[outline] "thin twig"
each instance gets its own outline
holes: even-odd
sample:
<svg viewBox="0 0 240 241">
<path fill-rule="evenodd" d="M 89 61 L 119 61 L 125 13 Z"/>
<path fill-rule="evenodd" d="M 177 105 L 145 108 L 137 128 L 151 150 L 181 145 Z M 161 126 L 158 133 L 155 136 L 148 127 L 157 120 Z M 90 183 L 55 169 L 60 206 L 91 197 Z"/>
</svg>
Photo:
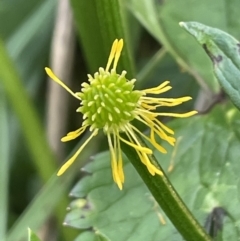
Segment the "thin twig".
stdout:
<svg viewBox="0 0 240 241">
<path fill-rule="evenodd" d="M 68 86 L 70 81 L 73 67 L 73 63 L 75 46 L 74 42 L 75 34 L 73 26 L 73 18 L 71 9 L 68 0 L 60 0 L 59 2 L 56 19 L 52 43 L 51 54 L 51 61 L 50 65 L 53 70 L 60 79 L 62 79 Z M 59 159 L 64 155 L 62 146 L 60 142 L 60 138 L 65 134 L 66 130 L 68 103 L 68 95 L 60 86 L 53 82 L 54 81 L 49 80 L 48 88 L 47 121 L 47 133 L 49 142 L 51 147 L 56 154 Z"/>
</svg>

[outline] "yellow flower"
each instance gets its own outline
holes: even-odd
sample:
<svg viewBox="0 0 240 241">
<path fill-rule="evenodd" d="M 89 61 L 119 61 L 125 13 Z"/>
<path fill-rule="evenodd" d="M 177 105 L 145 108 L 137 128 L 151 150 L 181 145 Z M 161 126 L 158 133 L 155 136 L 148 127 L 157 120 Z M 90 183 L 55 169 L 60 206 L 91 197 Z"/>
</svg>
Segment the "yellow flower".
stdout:
<svg viewBox="0 0 240 241">
<path fill-rule="evenodd" d="M 166 81 L 156 87 L 139 91 L 134 89 L 134 85 L 135 79 L 129 80 L 125 79 L 126 71 L 122 71 L 120 75 L 116 73 L 116 69 L 121 53 L 123 46 L 123 39 L 113 41 L 113 43 L 107 64 L 106 69 L 100 68 L 93 76 L 88 75 L 88 83 L 83 83 L 81 91 L 75 93 L 71 90 L 60 80 L 56 76 L 49 68 L 45 68 L 48 75 L 55 81 L 68 91 L 72 95 L 79 100 L 81 105 L 76 112 L 82 112 L 84 120 L 81 127 L 75 131 L 69 132 L 66 136 L 61 139 L 63 142 L 72 140 L 78 137 L 89 127 L 91 134 L 88 139 L 84 142 L 73 156 L 62 166 L 57 175 L 62 175 L 71 164 L 72 164 L 83 149 L 89 142 L 102 129 L 107 138 L 110 150 L 112 171 L 113 178 L 120 190 L 124 182 L 123 163 L 122 159 L 121 142 L 123 142 L 135 149 L 141 161 L 152 175 L 162 175 L 162 172 L 150 161 L 149 157 L 152 153 L 151 149 L 141 146 L 137 136 L 140 135 L 148 141 L 163 154 L 167 151 L 156 141 L 155 136 L 158 136 L 172 145 L 175 143 L 174 132 L 160 121 L 158 120 L 158 116 L 184 117 L 188 117 L 198 113 L 194 110 L 183 114 L 154 112 L 158 107 L 167 106 L 176 106 L 191 99 L 191 97 L 173 98 L 156 98 L 146 96 L 149 94 L 160 94 L 170 90 L 169 81 Z M 148 137 L 130 123 L 134 119 L 138 120 L 150 128 L 150 134 Z M 129 140 L 124 139 L 120 133 L 125 133 Z M 113 62 L 112 68 L 110 68 Z"/>
</svg>

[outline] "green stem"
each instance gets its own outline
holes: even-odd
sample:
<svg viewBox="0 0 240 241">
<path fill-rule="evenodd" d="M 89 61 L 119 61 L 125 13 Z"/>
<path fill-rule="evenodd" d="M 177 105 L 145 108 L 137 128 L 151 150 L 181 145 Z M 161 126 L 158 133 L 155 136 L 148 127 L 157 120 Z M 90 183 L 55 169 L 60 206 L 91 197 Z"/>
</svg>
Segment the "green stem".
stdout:
<svg viewBox="0 0 240 241">
<path fill-rule="evenodd" d="M 195 218 L 192 214 L 188 209 L 178 194 L 168 179 L 163 170 L 153 155 L 150 158 L 151 162 L 163 172 L 163 176 L 157 175 L 153 176 L 149 173 L 147 169 L 142 163 L 135 150 L 124 143 L 120 143 L 124 152 L 131 162 L 137 171 L 152 194 L 155 199 L 176 228 L 180 233 L 186 241 L 211 241 L 211 239 Z M 142 146 L 146 146 L 143 141 L 139 137 L 139 141 Z"/>
</svg>

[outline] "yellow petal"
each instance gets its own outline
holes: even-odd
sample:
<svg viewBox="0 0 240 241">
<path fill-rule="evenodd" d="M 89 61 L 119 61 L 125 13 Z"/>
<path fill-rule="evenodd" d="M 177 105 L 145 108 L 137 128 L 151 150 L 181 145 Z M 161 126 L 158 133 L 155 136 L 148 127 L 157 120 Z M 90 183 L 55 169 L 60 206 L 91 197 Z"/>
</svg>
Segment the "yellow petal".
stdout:
<svg viewBox="0 0 240 241">
<path fill-rule="evenodd" d="M 164 82 L 160 85 L 156 87 L 143 90 L 141 90 L 145 93 L 154 94 L 158 94 L 163 93 L 171 89 L 172 88 L 171 86 L 167 86 L 170 82 L 171 81 L 166 81 Z"/>
<path fill-rule="evenodd" d="M 183 118 L 192 116 L 198 113 L 197 111 L 189 111 L 191 112 L 183 113 L 155 113 L 159 116 L 163 116 L 176 117 Z"/>
<path fill-rule="evenodd" d="M 145 135 L 135 127 L 131 125 L 132 129 L 142 136 L 152 144 L 153 144 L 153 146 L 161 152 L 163 153 L 167 153 L 167 151 L 160 145 L 155 141 L 155 138 L 151 139 Z M 153 131 L 153 127 L 150 127 L 152 131 Z"/>
<path fill-rule="evenodd" d="M 116 69 L 117 65 L 118 62 L 121 54 L 122 48 L 123 50 L 123 39 L 121 39 L 118 41 L 115 57 L 113 67 L 113 69 Z"/>
<path fill-rule="evenodd" d="M 123 164 L 122 153 L 121 149 L 120 142 L 119 138 L 117 136 L 117 144 L 118 158 L 118 162 L 117 160 L 118 164 L 118 171 L 121 182 L 124 183 L 124 179 Z"/>
<path fill-rule="evenodd" d="M 119 139 L 130 146 L 131 146 L 135 149 L 147 154 L 152 154 L 152 150 L 148 148 L 140 146 L 141 145 L 137 145 L 124 139 L 119 136 Z"/>
<path fill-rule="evenodd" d="M 77 157 L 84 148 L 89 142 L 98 132 L 97 128 L 90 136 L 80 147 L 74 155 L 61 167 L 57 174 L 57 176 L 59 176 L 63 174 L 73 163 L 76 159 Z"/>
<path fill-rule="evenodd" d="M 114 144 L 113 146 L 110 134 L 107 135 L 108 141 L 111 157 L 112 174 L 113 176 L 114 181 L 118 186 L 121 191 L 122 189 L 122 185 L 123 181 L 122 183 L 121 178 L 119 175 L 118 167 L 116 157 L 117 152 L 116 145 L 117 144 L 116 141 L 116 136 L 117 135 L 113 134 L 114 140 Z"/>
<path fill-rule="evenodd" d="M 72 95 L 76 98 L 81 100 L 74 92 L 59 79 L 53 72 L 50 68 L 46 67 L 45 66 L 45 70 L 49 77 L 54 80 L 54 81 L 60 85 Z"/>
<path fill-rule="evenodd" d="M 65 142 L 75 139 L 81 135 L 85 130 L 87 126 L 85 126 L 87 125 L 83 126 L 75 131 L 70 132 L 65 136 L 60 139 L 62 140 L 60 141 Z"/>
<path fill-rule="evenodd" d="M 111 64 L 115 56 L 115 55 L 117 48 L 118 43 L 118 39 L 116 39 L 113 43 L 110 53 L 107 64 L 105 71 L 108 72 Z"/>
</svg>

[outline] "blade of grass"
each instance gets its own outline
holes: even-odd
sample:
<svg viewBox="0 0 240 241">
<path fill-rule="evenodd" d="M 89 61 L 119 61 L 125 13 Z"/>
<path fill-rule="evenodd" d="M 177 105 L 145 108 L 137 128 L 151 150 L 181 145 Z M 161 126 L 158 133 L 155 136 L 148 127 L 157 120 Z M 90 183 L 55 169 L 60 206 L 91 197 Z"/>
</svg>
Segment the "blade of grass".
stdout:
<svg viewBox="0 0 240 241">
<path fill-rule="evenodd" d="M 56 169 L 56 166 L 54 162 L 54 157 L 52 153 L 46 140 L 45 134 L 41 124 L 40 119 L 25 89 L 14 65 L 8 54 L 2 41 L 0 39 L 0 69 L 1 67 L 0 76 L 0 80 L 4 88 L 7 97 L 10 102 L 12 107 L 18 118 L 31 153 L 33 157 L 34 164 L 36 165 L 38 171 L 41 178 L 46 182 Z"/>
<path fill-rule="evenodd" d="M 0 80 L 7 97 L 12 107 L 18 118 L 23 134 L 24 135 L 35 166 L 40 177 L 44 182 L 47 182 L 57 168 L 55 163 L 55 158 L 47 142 L 45 134 L 39 117 L 28 95 L 25 90 L 21 80 L 15 67 L 7 52 L 3 42 L 0 39 Z M 65 215 L 65 207 L 67 206 L 68 202 L 66 198 L 63 198 L 59 203 L 58 208 L 56 212 L 58 224 L 61 225 L 63 219 Z M 63 232 L 66 239 L 68 234 L 64 229 Z"/>
<path fill-rule="evenodd" d="M 128 39 L 128 34 L 126 22 L 126 18 L 124 10 L 122 6 L 122 1 L 118 0 L 90 0 L 86 1 L 82 0 L 71 0 L 72 5 L 77 29 L 79 33 L 84 52 L 88 63 L 89 68 L 91 72 L 96 72 L 99 67 L 105 67 L 110 51 L 111 46 L 113 42 L 116 38 L 123 38 L 125 43 L 123 54 L 118 65 L 119 69 L 124 69 L 128 72 L 128 76 L 133 77 L 134 72 L 134 68 L 133 61 L 131 57 L 131 53 Z"/>
<path fill-rule="evenodd" d="M 28 241 L 40 241 L 40 240 L 36 234 L 30 229 L 28 227 Z"/>
<path fill-rule="evenodd" d="M 0 233 L 0 240 L 4 240 L 6 233 L 7 228 L 8 208 L 8 191 L 9 169 L 9 144 L 10 146 L 9 139 L 7 113 L 7 109 L 5 97 L 1 92 L 0 99 L 0 156 L 1 154 L 0 161 L 0 192 L 1 196 L 0 201 Z"/>
</svg>

